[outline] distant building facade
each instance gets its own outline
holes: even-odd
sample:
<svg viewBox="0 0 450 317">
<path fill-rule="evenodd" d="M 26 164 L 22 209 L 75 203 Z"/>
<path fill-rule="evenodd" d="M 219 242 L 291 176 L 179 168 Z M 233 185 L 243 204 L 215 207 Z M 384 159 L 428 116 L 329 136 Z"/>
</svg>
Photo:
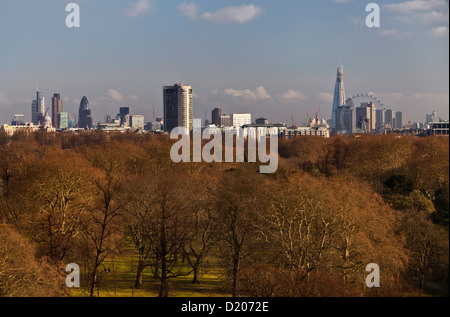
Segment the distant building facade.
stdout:
<svg viewBox="0 0 450 317">
<path fill-rule="evenodd" d="M 164 131 L 171 132 L 174 128 L 181 127 L 187 134 L 193 130 L 193 91 L 192 86 L 188 86 L 184 84 L 178 83 L 172 86 L 164 86 L 163 89 L 164 113 Z"/>
<path fill-rule="evenodd" d="M 86 96 L 83 96 L 83 97 L 80 103 L 79 113 L 78 122 L 78 127 L 82 129 L 90 129 L 93 127 L 93 123 L 92 114 L 89 106 L 89 102 Z"/>
<path fill-rule="evenodd" d="M 54 94 L 54 96 L 52 98 L 52 123 L 54 127 L 58 128 L 57 119 L 57 114 L 63 112 L 63 102 L 61 99 L 61 98 L 60 94 Z"/>
<path fill-rule="evenodd" d="M 69 128 L 69 114 L 65 112 L 59 112 L 58 114 L 57 112 L 57 117 L 56 128 L 59 129 L 63 130 Z"/>
<path fill-rule="evenodd" d="M 219 119 L 219 126 L 226 127 L 231 127 L 232 123 L 231 120 L 231 116 L 229 115 L 221 115 Z"/>
<path fill-rule="evenodd" d="M 130 126 L 132 130 L 144 130 L 145 124 L 144 116 L 142 115 L 132 115 L 130 118 Z"/>
<path fill-rule="evenodd" d="M 396 112 L 395 115 L 395 129 L 401 130 L 402 128 L 403 130 L 403 117 L 402 119 L 403 115 L 402 112 Z"/>
<path fill-rule="evenodd" d="M 387 109 L 385 112 L 385 124 L 390 128 L 394 128 L 393 121 L 394 117 L 393 116 L 393 111 L 391 109 Z"/>
<path fill-rule="evenodd" d="M 335 131 L 339 134 L 351 134 L 355 132 L 357 127 L 356 116 L 356 112 L 353 106 L 349 105 L 351 106 L 342 106 L 337 108 L 336 113 L 336 127 Z"/>
<path fill-rule="evenodd" d="M 255 120 L 255 123 L 258 124 L 266 125 L 269 124 L 268 119 L 266 118 L 259 118 Z"/>
<path fill-rule="evenodd" d="M 376 129 L 380 129 L 384 127 L 385 123 L 385 109 L 377 109 L 376 112 Z"/>
<path fill-rule="evenodd" d="M 218 108 L 215 108 L 212 112 L 212 122 L 211 122 L 213 125 L 220 126 L 220 118 L 222 115 L 222 109 Z"/>
<path fill-rule="evenodd" d="M 251 114 L 247 113 L 235 113 L 231 115 L 231 123 L 233 127 L 241 127 L 245 125 L 251 125 L 252 123 L 252 118 Z"/>
<path fill-rule="evenodd" d="M 337 70 L 337 77 L 336 81 L 334 94 L 332 112 L 331 127 L 332 131 L 337 129 L 337 123 L 338 119 L 337 112 L 338 108 L 344 106 L 345 104 L 345 99 L 344 78 L 343 71 L 344 73 L 344 69 L 341 65 Z"/>
<path fill-rule="evenodd" d="M 31 111 L 32 123 L 35 125 L 39 125 L 45 114 L 45 99 L 42 94 L 43 93 L 37 89 L 36 92 L 36 99 L 32 101 L 32 107 Z"/>
<path fill-rule="evenodd" d="M 22 114 L 15 114 L 13 117 L 11 124 L 11 125 L 15 126 L 19 126 L 24 125 L 26 124 L 25 120 L 25 116 Z"/>
</svg>

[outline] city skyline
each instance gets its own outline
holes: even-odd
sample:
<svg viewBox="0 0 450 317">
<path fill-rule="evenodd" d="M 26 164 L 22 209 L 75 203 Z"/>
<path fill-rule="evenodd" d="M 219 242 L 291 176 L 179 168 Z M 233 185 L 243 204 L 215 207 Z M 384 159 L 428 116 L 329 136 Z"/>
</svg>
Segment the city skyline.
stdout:
<svg viewBox="0 0 450 317">
<path fill-rule="evenodd" d="M 423 122 L 426 114 L 436 110 L 439 116 L 448 117 L 448 2 L 437 0 L 422 1 L 429 5 L 419 8 L 410 6 L 410 1 L 391 1 L 381 3 L 381 29 L 369 29 L 363 23 L 366 16 L 365 4 L 354 1 L 332 1 L 301 3 L 294 1 L 271 2 L 266 0 L 245 4 L 241 1 L 182 2 L 139 1 L 149 6 L 133 6 L 138 1 L 81 1 L 81 28 L 74 30 L 64 27 L 65 6 L 54 0 L 47 0 L 38 5 L 30 1 L 24 6 L 12 1 L 2 2 L 0 13 L 0 32 L 4 44 L 0 56 L 2 71 L 0 78 L 0 122 L 10 121 L 13 113 L 24 113 L 27 121 L 36 83 L 48 101 L 56 93 L 60 93 L 65 109 L 71 116 L 77 112 L 82 96 L 88 96 L 95 123 L 102 121 L 106 114 L 114 115 L 117 108 L 127 106 L 148 118 L 152 118 L 152 103 L 156 105 L 156 117 L 163 117 L 163 101 L 160 87 L 168 83 L 186 82 L 194 87 L 194 117 L 204 119 L 205 110 L 220 108 L 226 113 L 252 113 L 253 117 L 267 117 L 273 122 L 290 122 L 290 113 L 299 124 L 306 121 L 306 110 L 312 111 L 314 104 L 322 109 L 321 117 L 330 119 L 335 81 L 335 71 L 341 60 L 345 70 L 346 94 L 373 93 L 390 109 L 403 112 L 410 121 Z M 42 47 L 38 51 L 29 50 L 31 46 Z"/>
</svg>

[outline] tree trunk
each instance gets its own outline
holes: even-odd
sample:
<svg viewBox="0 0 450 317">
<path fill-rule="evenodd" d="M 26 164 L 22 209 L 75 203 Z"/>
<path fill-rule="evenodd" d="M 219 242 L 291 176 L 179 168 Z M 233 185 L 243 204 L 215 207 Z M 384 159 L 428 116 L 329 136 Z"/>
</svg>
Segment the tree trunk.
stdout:
<svg viewBox="0 0 450 317">
<path fill-rule="evenodd" d="M 193 279 L 192 284 L 200 284 L 199 279 L 199 267 L 200 266 L 196 265 L 193 267 L 194 271 L 194 275 Z"/>
<path fill-rule="evenodd" d="M 165 256 L 164 255 L 161 259 L 161 281 L 160 288 L 159 297 L 168 297 L 169 295 L 168 285 L 167 270 L 167 265 Z"/>
<path fill-rule="evenodd" d="M 143 281 L 143 273 L 145 266 L 143 262 L 141 261 L 139 261 L 138 268 L 137 267 L 137 272 L 135 284 L 135 289 L 139 289 L 142 287 Z"/>
<path fill-rule="evenodd" d="M 153 278 L 155 279 L 159 279 L 159 264 L 160 260 L 158 256 L 157 256 L 155 260 L 154 269 L 154 274 Z"/>
<path fill-rule="evenodd" d="M 238 258 L 234 259 L 233 272 L 233 285 L 232 296 L 234 297 L 238 297 L 239 295 L 239 266 L 240 262 Z"/>
<path fill-rule="evenodd" d="M 96 259 L 95 265 L 92 273 L 91 284 L 90 293 L 90 297 L 94 297 L 95 295 L 95 286 L 97 282 L 98 268 L 98 263 L 97 265 L 98 260 Z"/>
</svg>

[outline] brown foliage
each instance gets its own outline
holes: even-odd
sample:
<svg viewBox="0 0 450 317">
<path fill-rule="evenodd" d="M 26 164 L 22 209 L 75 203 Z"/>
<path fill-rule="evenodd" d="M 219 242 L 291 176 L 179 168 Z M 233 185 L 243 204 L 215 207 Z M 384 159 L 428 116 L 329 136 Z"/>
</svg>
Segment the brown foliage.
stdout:
<svg viewBox="0 0 450 317">
<path fill-rule="evenodd" d="M 35 249 L 32 243 L 25 240 L 17 231 L 6 225 L 0 225 L 0 297 L 48 297 L 63 296 L 65 287 L 65 278 L 62 273 L 62 271 L 48 263 L 45 258 L 36 259 L 35 254 Z"/>
</svg>

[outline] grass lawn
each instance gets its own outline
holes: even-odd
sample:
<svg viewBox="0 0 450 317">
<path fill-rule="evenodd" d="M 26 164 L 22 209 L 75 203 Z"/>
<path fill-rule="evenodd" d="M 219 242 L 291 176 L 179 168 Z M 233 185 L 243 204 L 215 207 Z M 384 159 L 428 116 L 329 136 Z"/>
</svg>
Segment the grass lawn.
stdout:
<svg viewBox="0 0 450 317">
<path fill-rule="evenodd" d="M 109 259 L 100 267 L 99 272 L 100 288 L 95 290 L 95 296 L 106 297 L 157 297 L 159 292 L 159 279 L 154 279 L 153 272 L 149 269 L 145 270 L 143 276 L 143 285 L 141 289 L 133 289 L 135 284 L 138 259 L 136 252 L 132 247 L 128 247 L 120 256 L 114 259 Z M 200 275 L 200 284 L 192 284 L 193 277 L 193 273 L 187 275 L 169 279 L 171 297 L 217 297 L 230 296 L 224 286 L 224 281 L 220 269 L 211 267 Z M 88 277 L 85 273 L 84 267 L 80 264 L 81 276 L 81 287 L 77 289 L 71 289 L 70 296 L 75 297 L 84 297 L 89 296 Z M 186 263 L 182 270 L 190 272 Z M 109 269 L 111 273 L 105 273 L 105 269 Z"/>
</svg>

